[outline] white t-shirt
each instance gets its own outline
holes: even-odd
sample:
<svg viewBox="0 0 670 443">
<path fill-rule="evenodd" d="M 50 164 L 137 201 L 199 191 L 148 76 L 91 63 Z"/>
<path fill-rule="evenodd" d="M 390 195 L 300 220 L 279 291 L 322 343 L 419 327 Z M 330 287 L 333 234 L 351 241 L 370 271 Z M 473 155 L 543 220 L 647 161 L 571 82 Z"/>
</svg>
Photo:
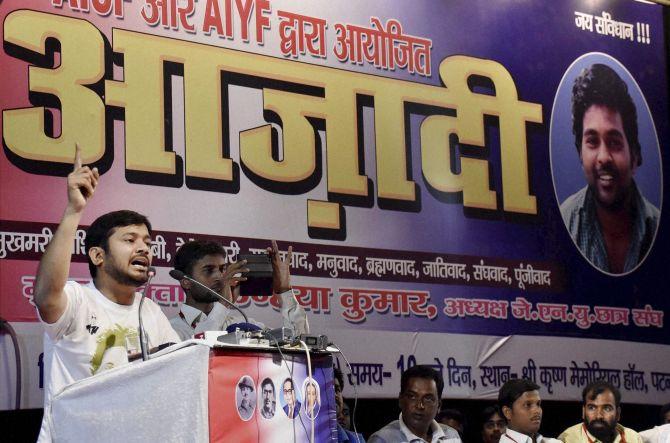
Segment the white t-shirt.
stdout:
<svg viewBox="0 0 670 443">
<path fill-rule="evenodd" d="M 45 417 L 52 397 L 60 392 L 63 388 L 76 381 L 93 375 L 102 371 L 128 363 L 128 353 L 140 352 L 138 327 L 139 323 L 138 311 L 141 294 L 136 293 L 133 305 L 120 305 L 106 298 L 92 283 L 83 286 L 75 282 L 67 282 L 64 291 L 67 298 L 67 305 L 63 314 L 56 322 L 49 324 L 40 319 L 45 330 L 44 343 L 44 373 Z M 158 305 L 148 299 L 143 302 L 143 323 L 147 336 L 149 349 L 170 342 L 180 342 L 179 338 Z M 39 441 L 50 441 L 45 419 L 42 424 Z"/>
</svg>

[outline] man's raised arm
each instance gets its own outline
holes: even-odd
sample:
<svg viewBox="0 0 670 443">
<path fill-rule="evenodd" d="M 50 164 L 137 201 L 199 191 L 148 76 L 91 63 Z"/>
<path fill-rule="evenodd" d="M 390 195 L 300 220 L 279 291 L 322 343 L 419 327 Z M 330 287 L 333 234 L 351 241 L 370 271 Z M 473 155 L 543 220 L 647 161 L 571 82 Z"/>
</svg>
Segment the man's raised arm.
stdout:
<svg viewBox="0 0 670 443">
<path fill-rule="evenodd" d="M 98 183 L 99 175 L 97 168 L 91 169 L 87 166 L 82 166 L 80 147 L 76 144 L 75 151 L 74 168 L 67 178 L 67 184 L 68 202 L 60 223 L 53 237 L 41 259 L 37 273 L 34 294 L 34 300 L 42 319 L 48 323 L 54 323 L 59 319 L 65 310 L 67 301 L 63 292 L 69 272 L 73 244 L 76 232 L 84 209 L 88 201 L 93 195 Z"/>
<path fill-rule="evenodd" d="M 292 288 L 290 278 L 290 266 L 292 255 L 292 246 L 289 246 L 284 260 L 281 259 L 276 241 L 272 240 L 271 247 L 266 249 L 271 259 L 273 270 L 273 292 L 280 295 L 282 304 L 281 308 L 281 312 L 283 319 L 283 326 L 289 328 L 293 329 L 296 334 L 304 334 L 309 333 L 309 325 L 304 308 L 300 306 L 295 297 Z"/>
</svg>

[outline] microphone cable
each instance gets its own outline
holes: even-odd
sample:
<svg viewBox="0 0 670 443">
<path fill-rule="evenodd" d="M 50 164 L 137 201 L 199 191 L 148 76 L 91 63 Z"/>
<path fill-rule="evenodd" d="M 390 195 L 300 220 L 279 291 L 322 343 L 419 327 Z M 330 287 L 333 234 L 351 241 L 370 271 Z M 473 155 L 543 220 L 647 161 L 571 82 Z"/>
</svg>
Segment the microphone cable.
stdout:
<svg viewBox="0 0 670 443">
<path fill-rule="evenodd" d="M 356 386 L 354 383 L 350 383 L 354 391 L 354 407 L 351 413 L 352 416 L 351 419 L 352 426 L 357 439 L 357 443 L 361 443 L 360 442 L 359 434 L 356 428 L 356 414 L 358 398 L 358 391 Z M 347 375 L 351 375 L 353 371 L 351 365 L 349 361 L 344 353 L 337 344 L 333 343 L 329 345 L 335 347 L 337 353 L 339 353 L 344 359 L 346 363 L 349 374 Z"/>
<path fill-rule="evenodd" d="M 304 341 L 300 340 L 300 343 L 305 350 L 306 357 L 307 361 L 308 373 L 308 384 L 313 382 L 311 362 L 311 358 L 308 347 Z M 310 418 L 311 424 L 311 437 L 310 442 L 314 443 L 315 420 L 314 411 L 312 411 L 313 417 L 309 417 L 308 411 L 305 411 L 308 418 Z M 306 397 L 305 398 L 305 403 L 307 403 Z M 306 396 L 307 392 L 303 393 Z M 307 389 L 305 387 L 305 392 Z M 314 404 L 313 408 L 316 406 Z"/>
<path fill-rule="evenodd" d="M 139 337 L 141 353 L 143 362 L 149 359 L 147 347 L 148 345 L 147 341 L 146 332 L 143 325 L 142 316 L 142 308 L 144 300 L 152 279 L 155 275 L 156 271 L 154 267 L 150 266 L 147 270 L 148 278 L 143 291 L 139 304 L 138 310 L 139 332 Z"/>
<path fill-rule="evenodd" d="M 272 335 L 269 336 L 275 341 L 275 345 L 288 372 L 291 380 L 292 385 L 294 388 L 294 397 L 295 395 L 295 383 L 293 379 L 293 368 L 288 366 L 288 362 L 282 351 L 278 341 L 276 337 Z M 291 416 L 293 423 L 293 439 L 294 443 L 296 442 L 295 420 Z M 283 389 L 283 381 L 282 385 L 281 389 Z"/>
</svg>

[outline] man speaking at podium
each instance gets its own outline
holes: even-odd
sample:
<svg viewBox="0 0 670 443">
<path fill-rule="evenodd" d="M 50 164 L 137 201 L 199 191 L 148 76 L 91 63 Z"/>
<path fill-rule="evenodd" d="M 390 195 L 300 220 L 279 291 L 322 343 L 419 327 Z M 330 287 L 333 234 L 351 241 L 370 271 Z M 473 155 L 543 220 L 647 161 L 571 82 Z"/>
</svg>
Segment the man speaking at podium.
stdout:
<svg viewBox="0 0 670 443">
<path fill-rule="evenodd" d="M 182 340 L 186 340 L 199 333 L 210 330 L 225 330 L 228 326 L 245 321 L 240 314 L 213 293 L 189 280 L 195 280 L 226 299 L 230 304 L 234 304 L 239 294 L 239 282 L 245 280 L 244 274 L 248 271 L 243 260 L 226 267 L 226 252 L 220 244 L 210 241 L 197 240 L 187 242 L 180 247 L 175 256 L 173 267 L 185 275 L 179 281 L 186 295 L 185 303 L 181 307 L 179 314 L 170 320 L 172 326 Z M 290 266 L 292 247 L 289 247 L 285 260 L 281 260 L 276 242 L 272 240 L 272 247 L 268 249 L 273 271 L 272 285 L 273 293 L 278 294 L 281 300 L 281 311 L 284 327 L 292 329 L 295 334 L 307 333 L 309 327 L 304 309 L 297 303 L 290 284 Z M 262 328 L 263 324 L 251 319 L 250 322 Z"/>
<path fill-rule="evenodd" d="M 94 221 L 87 231 L 85 246 L 89 268 L 93 281 L 86 285 L 67 281 L 76 232 L 85 207 L 93 196 L 99 181 L 98 169 L 82 166 L 80 148 L 76 146 L 74 169 L 67 177 L 68 202 L 60 223 L 40 262 L 34 289 L 34 300 L 45 331 L 44 343 L 45 383 L 45 417 L 38 441 L 52 441 L 48 413 L 52 396 L 67 385 L 105 370 L 128 363 L 128 355 L 139 353 L 138 312 L 141 295 L 135 290 L 148 281 L 152 257 L 151 250 L 151 225 L 145 216 L 132 211 L 116 211 L 103 215 Z M 149 348 L 179 340 L 159 306 L 147 299 L 142 312 Z"/>
</svg>

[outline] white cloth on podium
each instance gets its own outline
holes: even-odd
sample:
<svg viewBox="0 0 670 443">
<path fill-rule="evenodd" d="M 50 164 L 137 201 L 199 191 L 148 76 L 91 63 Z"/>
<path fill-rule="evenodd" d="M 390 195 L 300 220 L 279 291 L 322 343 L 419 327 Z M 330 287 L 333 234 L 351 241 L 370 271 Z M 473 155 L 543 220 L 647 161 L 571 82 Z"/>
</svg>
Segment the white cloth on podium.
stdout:
<svg viewBox="0 0 670 443">
<path fill-rule="evenodd" d="M 210 347 L 202 345 L 183 348 L 149 360 L 119 367 L 79 381 L 67 387 L 53 397 L 50 409 L 45 411 L 51 427 L 53 440 L 59 442 L 95 441 L 100 442 L 145 442 L 150 441 L 173 442 L 205 442 L 209 440 L 208 414 L 208 364 Z"/>
</svg>

